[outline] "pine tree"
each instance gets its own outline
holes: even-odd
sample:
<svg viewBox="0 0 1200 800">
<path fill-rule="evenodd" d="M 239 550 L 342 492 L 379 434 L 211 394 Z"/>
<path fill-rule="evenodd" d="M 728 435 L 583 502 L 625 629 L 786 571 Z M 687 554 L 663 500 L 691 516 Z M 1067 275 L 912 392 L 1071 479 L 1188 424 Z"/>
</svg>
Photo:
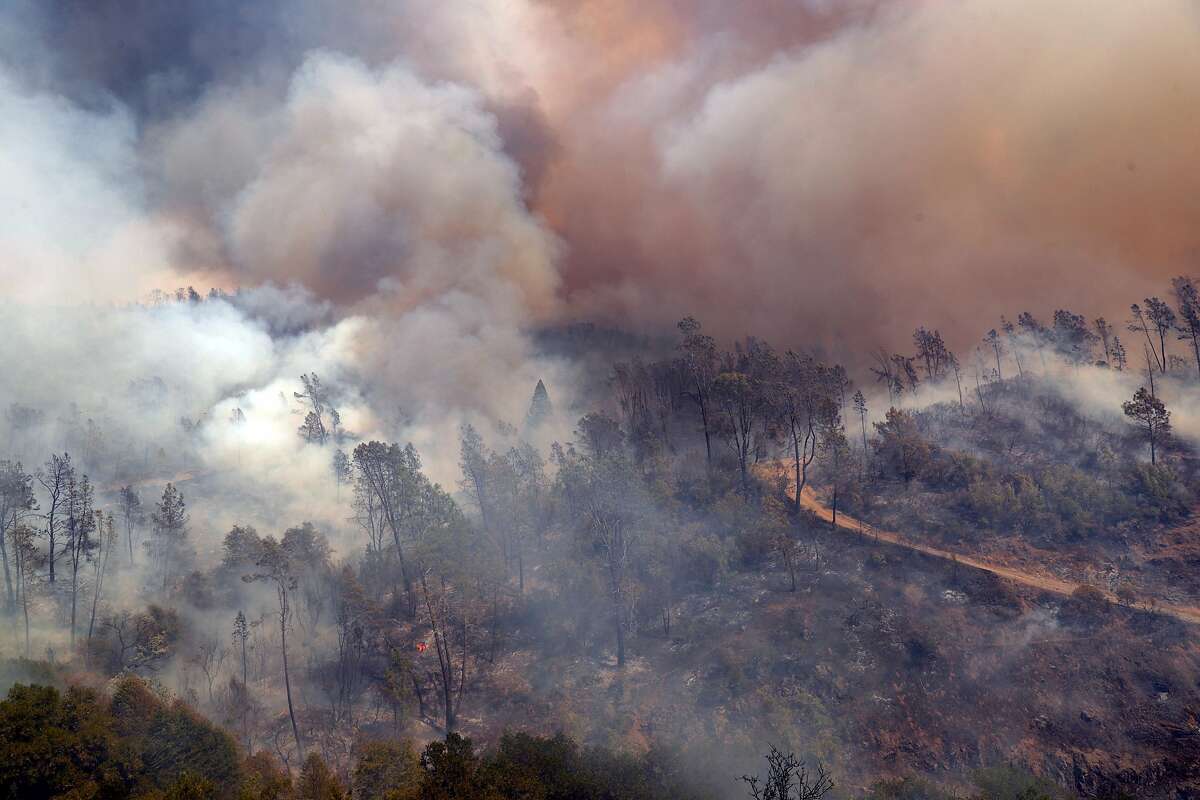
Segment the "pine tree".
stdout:
<svg viewBox="0 0 1200 800">
<path fill-rule="evenodd" d="M 177 565 L 176 562 L 182 557 L 186 536 L 187 516 L 186 507 L 182 493 L 169 482 L 165 487 L 160 504 L 156 504 L 152 517 L 155 535 L 154 548 L 163 577 L 163 588 L 166 589 Z"/>
<path fill-rule="evenodd" d="M 553 407 L 543 380 L 539 379 L 533 393 L 526 419 L 525 427 L 527 431 L 534 431 L 550 419 L 553 413 Z"/>
<path fill-rule="evenodd" d="M 1123 412 L 1146 432 L 1150 447 L 1152 465 L 1156 464 L 1157 445 L 1170 433 L 1170 413 L 1156 396 L 1145 388 L 1141 386 L 1131 400 L 1123 404 Z"/>
</svg>

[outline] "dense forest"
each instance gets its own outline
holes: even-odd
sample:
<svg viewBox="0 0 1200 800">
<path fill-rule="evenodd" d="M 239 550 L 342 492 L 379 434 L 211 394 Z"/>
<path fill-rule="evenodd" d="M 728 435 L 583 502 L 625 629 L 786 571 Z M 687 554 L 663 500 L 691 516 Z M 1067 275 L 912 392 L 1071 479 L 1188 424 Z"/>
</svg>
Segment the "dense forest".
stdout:
<svg viewBox="0 0 1200 800">
<path fill-rule="evenodd" d="M 362 439 L 346 428 L 339 405 L 347 390 L 312 373 L 299 375 L 287 403 L 298 452 L 320 456 L 335 505 L 332 524 L 289 519 L 262 533 L 248 522 L 213 531 L 206 504 L 235 504 L 193 452 L 206 424 L 237 432 L 254 421 L 238 406 L 224 420 L 179 420 L 170 453 L 139 461 L 136 439 L 115 447 L 103 420 L 77 405 L 8 407 L 8 441 L 16 456 L 41 447 L 52 454 L 32 470 L 16 457 L 2 462 L 4 601 L 12 689 L 2 711 L 8 797 L 58 796 L 87 777 L 98 796 L 243 796 L 356 797 L 737 797 L 736 779 L 767 751 L 808 765 L 797 796 L 854 796 L 915 797 L 978 783 L 984 797 L 1009 797 L 1021 771 L 973 771 L 1010 764 L 1047 776 L 1041 796 L 1071 790 L 1094 796 L 1153 795 L 1195 781 L 1190 753 L 1197 652 L 1187 643 L 1200 589 L 1168 542 L 1192 514 L 1196 484 L 1191 428 L 1172 429 L 1172 412 L 1194 396 L 1200 373 L 1200 298 L 1191 280 L 1178 278 L 1167 301 L 1148 297 L 1121 328 L 1060 309 L 1047 326 L 1026 312 L 988 332 L 964 358 L 953 353 L 937 329 L 917 328 L 910 353 L 874 352 L 858 387 L 843 366 L 751 337 L 723 347 L 688 317 L 672 340 L 655 341 L 587 325 L 545 333 L 542 347 L 586 367 L 563 403 L 539 380 L 523 419 L 460 426 L 455 482 L 435 483 L 413 444 Z M 1082 710 L 1043 708 L 1039 689 L 975 661 L 987 649 L 1021 673 L 1071 666 Z M 125 313 L 229 303 L 230 297 L 184 290 Z M 1094 659 L 1096 642 L 1128 659 L 1128 675 L 1105 675 Z M 1146 705 L 1126 680 L 1187 700 Z M 165 390 L 151 374 L 129 385 L 129 401 Z M 1078 729 L 1079 714 L 1108 717 L 1102 735 Z M 1021 743 L 1023 728 L 1047 740 L 1040 750 Z M 569 439 L 552 436 L 573 418 Z"/>
</svg>

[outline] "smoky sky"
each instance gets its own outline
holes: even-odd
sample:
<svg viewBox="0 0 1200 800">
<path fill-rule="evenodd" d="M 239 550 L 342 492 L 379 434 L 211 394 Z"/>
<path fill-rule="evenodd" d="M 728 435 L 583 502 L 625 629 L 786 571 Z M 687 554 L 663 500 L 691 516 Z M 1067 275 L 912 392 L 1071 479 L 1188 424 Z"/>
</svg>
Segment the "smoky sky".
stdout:
<svg viewBox="0 0 1200 800">
<path fill-rule="evenodd" d="M 225 286 L 294 283 L 337 306 L 411 309 L 461 290 L 522 324 L 588 317 L 655 330 L 691 313 L 725 336 L 752 332 L 798 343 L 876 345 L 923 324 L 974 337 L 983 320 L 1062 307 L 1112 315 L 1194 268 L 1200 249 L 1200 9 L 1185 0 L 960 3 L 772 0 L 747 6 L 701 0 L 488 0 L 177 2 L 15 0 L 0 16 L 2 60 L 11 92 L 48 104 L 33 129 L 54 131 L 61 156 L 47 170 L 82 160 L 97 174 L 74 194 L 103 190 L 119 197 L 127 218 L 109 263 L 131 248 L 155 254 L 136 289 L 167 275 Z M 82 130 L 91 122 L 109 130 L 110 149 Z"/>
</svg>

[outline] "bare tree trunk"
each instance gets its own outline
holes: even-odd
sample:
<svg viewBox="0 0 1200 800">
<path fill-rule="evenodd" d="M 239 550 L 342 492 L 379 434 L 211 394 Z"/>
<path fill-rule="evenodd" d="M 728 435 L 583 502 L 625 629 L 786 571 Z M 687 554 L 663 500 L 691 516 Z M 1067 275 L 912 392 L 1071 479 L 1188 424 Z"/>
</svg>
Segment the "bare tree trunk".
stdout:
<svg viewBox="0 0 1200 800">
<path fill-rule="evenodd" d="M 610 584 L 610 591 L 613 607 L 613 618 L 615 626 L 617 645 L 617 660 L 619 668 L 623 668 L 626 663 L 624 629 L 622 618 L 620 579 L 615 566 L 612 561 L 613 556 L 610 549 L 609 562 Z"/>
<path fill-rule="evenodd" d="M 93 600 L 86 643 L 85 660 L 90 657 L 90 645 L 93 635 L 98 605 L 104 580 L 109 552 L 109 548 L 104 546 L 103 534 L 101 540 L 102 553 L 98 554 L 95 583 L 93 594 Z"/>
<path fill-rule="evenodd" d="M 1156 366 L 1159 362 L 1159 357 L 1157 352 L 1154 347 L 1152 339 L 1149 332 L 1148 327 L 1143 320 L 1141 327 L 1145 336 L 1150 351 L 1154 353 L 1154 355 Z"/>
<path fill-rule="evenodd" d="M 1150 365 L 1150 357 L 1149 352 L 1145 354 L 1147 368 L 1147 372 L 1150 385 L 1150 392 L 1151 396 L 1156 396 L 1154 381 L 1154 373 L 1153 369 Z"/>
<path fill-rule="evenodd" d="M 434 640 L 439 662 L 440 680 L 443 698 L 446 734 L 454 731 L 456 724 L 456 709 L 453 700 L 453 664 L 447 632 L 442 621 L 440 621 L 427 585 L 427 579 L 422 572 L 421 579 L 421 586 L 434 635 Z"/>
<path fill-rule="evenodd" d="M 246 647 L 246 640 L 245 636 L 240 636 L 242 655 L 243 679 L 243 698 L 242 718 L 243 730 L 246 741 L 246 747 L 247 755 L 252 755 L 252 746 L 249 728 L 248 719 L 249 692 L 248 685 L 248 673 Z"/>
<path fill-rule="evenodd" d="M 3 561 L 3 567 L 6 589 L 7 598 L 6 607 L 10 613 L 15 610 L 16 598 L 14 590 L 14 586 L 10 572 L 3 520 L 0 520 L 0 561 Z"/>
<path fill-rule="evenodd" d="M 792 546 L 790 540 L 784 542 L 783 552 L 785 563 L 789 571 L 790 583 L 790 592 L 795 592 L 797 587 L 794 558 L 791 549 Z"/>
<path fill-rule="evenodd" d="M 801 496 L 802 488 L 801 465 L 800 443 L 794 423 L 792 426 L 792 433 L 794 456 L 794 471 L 796 491 L 793 506 L 794 511 L 798 513 L 801 506 Z M 865 432 L 864 434 L 864 443 L 865 441 Z"/>
<path fill-rule="evenodd" d="M 519 593 L 522 597 L 524 593 L 525 577 L 524 572 L 523 549 L 519 538 L 516 543 L 516 549 L 518 570 L 519 586 Z"/>
<path fill-rule="evenodd" d="M 284 677 L 289 716 L 299 755 L 302 757 L 304 752 L 296 720 L 290 682 L 290 676 L 287 650 L 286 629 L 287 607 L 286 590 L 281 589 L 280 593 L 281 613 L 280 611 L 281 647 Z"/>
<path fill-rule="evenodd" d="M 70 623 L 70 641 L 72 649 L 74 649 L 76 634 L 76 617 L 78 586 L 78 567 L 77 562 L 73 567 L 72 573 L 71 594 Z"/>
<path fill-rule="evenodd" d="M 862 432 L 863 447 L 864 477 L 865 477 L 868 446 L 867 433 L 865 427 L 865 413 L 860 413 L 860 420 Z M 960 391 L 960 404 L 961 402 L 961 389 Z"/>
<path fill-rule="evenodd" d="M 28 603 L 28 578 L 26 574 L 28 568 L 23 553 L 21 541 L 14 537 L 14 553 L 21 604 L 23 611 L 24 622 L 25 656 L 28 660 L 31 656 L 29 612 Z"/>
<path fill-rule="evenodd" d="M 614 622 L 616 631 L 617 647 L 617 662 L 618 668 L 623 668 L 626 662 L 624 632 L 621 616 L 621 612 L 619 600 L 614 600 Z"/>
</svg>

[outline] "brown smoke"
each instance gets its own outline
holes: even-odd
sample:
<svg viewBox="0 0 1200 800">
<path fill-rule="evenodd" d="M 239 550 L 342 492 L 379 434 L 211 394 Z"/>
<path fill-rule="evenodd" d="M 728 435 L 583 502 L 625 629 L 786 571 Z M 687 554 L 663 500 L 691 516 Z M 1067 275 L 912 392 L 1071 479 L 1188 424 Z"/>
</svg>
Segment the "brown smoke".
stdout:
<svg viewBox="0 0 1200 800">
<path fill-rule="evenodd" d="M 976 2 L 894 4 L 881 8 L 825 9 L 822 4 L 774 4 L 755 11 L 692 13 L 705 4 L 659 3 L 648 15 L 573 9 L 562 16 L 579 54 L 617 42 L 646 40 L 645 26 L 665 29 L 662 47 L 640 50 L 603 73 L 608 82 L 563 75 L 550 92 L 560 100 L 548 111 L 560 153 L 536 191 L 537 205 L 568 244 L 564 271 L 570 305 L 577 311 L 656 325 L 692 312 L 729 335 L 749 330 L 790 340 L 850 340 L 860 345 L 903 337 L 918 323 L 972 336 L 1000 314 L 1067 306 L 1090 313 L 1118 314 L 1131 301 L 1162 289 L 1167 277 L 1194 269 L 1200 237 L 1196 223 L 1200 209 L 1200 20 L 1196 5 L 1185 2 Z M 596 25 L 571 25 L 580 15 Z"/>
<path fill-rule="evenodd" d="M 227 40 L 221 17 L 193 8 L 192 73 L 209 76 L 163 113 L 113 136 L 139 159 L 147 210 L 142 220 L 133 202 L 129 231 L 169 231 L 152 251 L 155 271 L 170 254 L 179 273 L 204 272 L 221 285 L 301 282 L 324 298 L 410 308 L 458 290 L 502 308 L 500 317 L 522 323 L 591 316 L 656 329 L 690 312 L 724 336 L 755 332 L 791 345 L 819 342 L 863 348 L 904 339 L 917 323 L 941 327 L 961 345 L 1002 314 L 1062 308 L 1119 318 L 1130 301 L 1164 290 L 1167 277 L 1192 270 L 1200 247 L 1200 113 L 1200 12 L 1190 0 L 1112 0 L 912 2 L 901 0 L 766 0 L 751 4 L 696 0 L 407 0 L 384 9 L 370 0 L 337 5 L 276 0 L 259 13 L 288 19 L 288 37 L 262 24 L 260 57 L 200 45 Z M 140 73 L 117 49 L 96 47 L 97 73 L 137 84 Z M 177 54 L 172 38 L 139 50 L 139 63 Z M 80 24 L 92 39 L 112 27 Z"/>
</svg>

